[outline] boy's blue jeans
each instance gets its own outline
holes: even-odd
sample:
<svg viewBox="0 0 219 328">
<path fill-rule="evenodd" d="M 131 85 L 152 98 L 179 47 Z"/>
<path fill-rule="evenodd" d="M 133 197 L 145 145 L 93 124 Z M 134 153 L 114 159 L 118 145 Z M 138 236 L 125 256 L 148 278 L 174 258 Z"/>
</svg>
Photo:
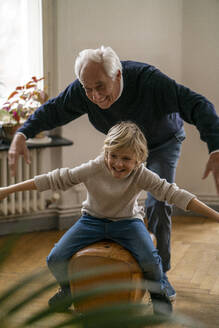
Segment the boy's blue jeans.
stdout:
<svg viewBox="0 0 219 328">
<path fill-rule="evenodd" d="M 99 219 L 92 217 L 89 215 L 83 215 L 62 237 L 54 247 L 47 258 L 48 266 L 54 276 L 61 286 L 69 288 L 69 284 L 63 283 L 63 279 L 68 282 L 68 261 L 77 251 L 91 244 L 106 239 L 111 239 L 130 251 L 137 261 L 142 269 L 145 279 L 157 281 L 158 288 L 161 293 L 164 288 L 162 281 L 163 273 L 161 259 L 152 241 L 149 233 L 143 221 L 139 219 L 113 221 L 106 219 Z"/>
<path fill-rule="evenodd" d="M 148 222 L 148 230 L 153 233 L 156 237 L 157 241 L 157 247 L 160 257 L 161 255 L 163 266 L 164 273 L 170 269 L 170 258 L 171 236 L 171 222 L 172 206 L 165 202 L 161 202 L 157 200 L 148 192 L 148 196 L 146 200 L 146 211 Z M 181 144 L 185 137 L 185 133 L 183 127 L 173 138 L 164 144 L 154 149 L 150 150 L 149 155 L 147 161 L 147 168 L 156 173 L 162 178 L 165 178 L 168 182 L 173 183 L 175 180 L 175 176 L 177 164 L 180 155 L 181 149 Z"/>
</svg>

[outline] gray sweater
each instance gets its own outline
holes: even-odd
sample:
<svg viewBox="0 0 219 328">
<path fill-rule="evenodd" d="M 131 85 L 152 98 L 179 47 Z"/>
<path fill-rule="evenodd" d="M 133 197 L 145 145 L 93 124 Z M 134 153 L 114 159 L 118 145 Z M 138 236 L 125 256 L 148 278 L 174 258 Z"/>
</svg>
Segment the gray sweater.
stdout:
<svg viewBox="0 0 219 328">
<path fill-rule="evenodd" d="M 158 175 L 149 170 L 142 164 L 126 178 L 122 179 L 117 179 L 112 176 L 105 163 L 103 155 L 97 156 L 97 158 L 72 169 L 66 168 L 57 169 L 52 171 L 47 174 L 43 174 L 35 177 L 34 180 L 38 191 L 53 190 L 66 190 L 77 184 L 83 183 L 87 190 L 87 198 L 82 204 L 82 213 L 86 212 L 91 215 L 98 218 L 107 218 L 113 220 L 138 218 L 143 220 L 145 215 L 143 207 L 138 205 L 138 199 L 142 190 L 148 191 L 157 199 L 161 201 L 166 201 L 170 204 L 174 204 L 181 209 L 186 210 L 187 206 L 191 199 L 196 196 L 178 187 L 175 183 L 170 184 L 165 179 L 161 179 Z"/>
</svg>

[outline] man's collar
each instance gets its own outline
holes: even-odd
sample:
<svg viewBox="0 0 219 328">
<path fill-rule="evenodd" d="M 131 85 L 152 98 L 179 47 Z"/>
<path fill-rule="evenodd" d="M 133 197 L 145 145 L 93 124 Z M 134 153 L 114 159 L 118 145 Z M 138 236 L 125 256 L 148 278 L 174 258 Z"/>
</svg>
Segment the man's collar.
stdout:
<svg viewBox="0 0 219 328">
<path fill-rule="evenodd" d="M 120 97 L 123 91 L 124 86 L 123 77 L 121 73 L 120 86 L 120 91 L 118 96 L 116 100 L 117 101 Z"/>
</svg>

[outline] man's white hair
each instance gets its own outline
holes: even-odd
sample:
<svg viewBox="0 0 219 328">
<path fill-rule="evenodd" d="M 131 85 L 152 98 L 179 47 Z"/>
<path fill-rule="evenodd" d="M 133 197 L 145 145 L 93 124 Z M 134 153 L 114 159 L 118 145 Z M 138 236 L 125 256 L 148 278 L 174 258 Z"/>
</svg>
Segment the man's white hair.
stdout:
<svg viewBox="0 0 219 328">
<path fill-rule="evenodd" d="M 75 73 L 80 82 L 80 77 L 81 71 L 83 67 L 87 62 L 92 61 L 103 64 L 106 74 L 114 80 L 115 79 L 119 69 L 120 72 L 122 72 L 122 66 L 119 58 L 115 52 L 111 47 L 107 47 L 101 46 L 100 48 L 94 49 L 86 49 L 80 52 L 77 57 L 75 63 Z"/>
</svg>

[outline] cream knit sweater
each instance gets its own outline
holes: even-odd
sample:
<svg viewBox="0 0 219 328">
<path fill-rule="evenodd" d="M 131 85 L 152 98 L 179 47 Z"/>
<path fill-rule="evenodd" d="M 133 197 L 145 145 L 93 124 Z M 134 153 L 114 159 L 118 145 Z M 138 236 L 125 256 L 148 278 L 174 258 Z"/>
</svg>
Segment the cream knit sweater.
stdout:
<svg viewBox="0 0 219 328">
<path fill-rule="evenodd" d="M 83 183 L 87 190 L 87 198 L 82 204 L 82 213 L 85 212 L 97 218 L 107 218 L 113 220 L 138 218 L 143 220 L 145 215 L 143 207 L 138 205 L 137 201 L 142 190 L 148 191 L 157 199 L 161 201 L 165 201 L 170 204 L 174 204 L 181 209 L 186 210 L 187 206 L 191 199 L 196 196 L 178 187 L 175 183 L 170 184 L 165 179 L 161 179 L 158 175 L 149 170 L 142 163 L 138 169 L 134 171 L 127 177 L 123 179 L 117 179 L 112 176 L 105 163 L 103 155 L 97 156 L 97 158 L 72 169 L 66 168 L 57 169 L 46 174 L 39 175 L 34 178 L 35 183 L 38 191 L 53 190 L 66 190 L 77 184 Z"/>
</svg>

